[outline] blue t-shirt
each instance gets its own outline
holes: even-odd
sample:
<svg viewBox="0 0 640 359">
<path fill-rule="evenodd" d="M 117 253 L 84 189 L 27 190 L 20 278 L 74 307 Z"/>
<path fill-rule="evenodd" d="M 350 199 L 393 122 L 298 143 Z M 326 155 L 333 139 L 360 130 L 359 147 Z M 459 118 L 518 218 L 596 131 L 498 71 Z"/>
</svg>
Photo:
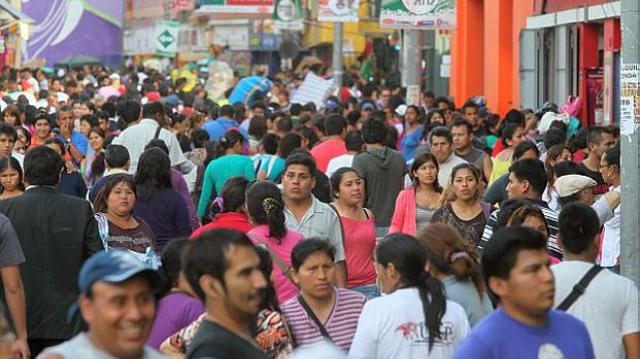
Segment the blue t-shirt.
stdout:
<svg viewBox="0 0 640 359">
<path fill-rule="evenodd" d="M 420 138 L 423 132 L 424 126 L 419 126 L 412 131 L 405 134 L 401 141 L 401 150 L 406 162 L 413 160 L 415 153 L 416 149 L 420 144 Z"/>
<path fill-rule="evenodd" d="M 498 309 L 488 316 L 476 326 L 468 337 L 458 348 L 455 354 L 454 359 L 465 359 L 470 358 L 479 359 L 520 358 L 524 359 L 551 358 L 580 359 L 594 359 L 593 347 L 585 325 L 577 319 L 561 311 L 551 310 L 548 315 L 548 323 L 542 326 L 530 326 L 517 321 L 505 313 L 502 309 Z"/>
<path fill-rule="evenodd" d="M 70 139 L 73 143 L 76 148 L 81 155 L 84 156 L 87 154 L 88 146 L 88 138 L 82 133 L 78 131 L 73 131 L 71 134 Z M 66 140 L 62 135 L 58 134 L 57 137 L 64 142 Z"/>
<path fill-rule="evenodd" d="M 242 134 L 246 141 L 248 141 L 248 133 L 242 128 L 241 128 L 237 122 L 231 119 L 225 118 L 219 118 L 213 121 L 208 121 L 204 124 L 202 128 L 206 130 L 209 136 L 209 140 L 213 141 L 217 141 L 231 128 L 235 128 Z"/>
<path fill-rule="evenodd" d="M 275 156 L 272 157 L 272 158 L 262 163 L 260 170 L 264 172 L 268 175 L 268 181 L 274 182 L 278 179 L 284 170 L 286 162 L 285 159 Z M 269 167 L 272 169 L 269 171 Z"/>
</svg>

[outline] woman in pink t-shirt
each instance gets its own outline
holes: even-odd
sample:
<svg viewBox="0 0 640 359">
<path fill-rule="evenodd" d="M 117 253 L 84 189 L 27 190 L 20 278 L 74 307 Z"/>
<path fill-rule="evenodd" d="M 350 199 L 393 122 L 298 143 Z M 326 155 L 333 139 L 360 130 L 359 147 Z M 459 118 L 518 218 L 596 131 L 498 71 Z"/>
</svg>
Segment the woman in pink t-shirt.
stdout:
<svg viewBox="0 0 640 359">
<path fill-rule="evenodd" d="M 274 281 L 276 293 L 280 304 L 299 294 L 299 289 L 285 272 L 289 271 L 291 267 L 291 253 L 294 247 L 304 237 L 301 233 L 287 229 L 285 224 L 284 203 L 280 190 L 272 182 L 264 181 L 258 181 L 249 186 L 246 193 L 246 206 L 250 221 L 254 227 L 248 234 L 253 243 L 264 247 L 270 251 L 274 265 Z"/>
<path fill-rule="evenodd" d="M 340 216 L 344 234 L 344 245 L 348 277 L 346 287 L 364 294 L 368 299 L 378 296 L 378 291 L 376 285 L 376 275 L 372 257 L 376 242 L 375 220 L 372 211 L 362 208 L 361 204 L 364 198 L 364 181 L 355 169 L 348 167 L 343 167 L 334 172 L 330 179 L 336 200 L 332 205 Z"/>
</svg>

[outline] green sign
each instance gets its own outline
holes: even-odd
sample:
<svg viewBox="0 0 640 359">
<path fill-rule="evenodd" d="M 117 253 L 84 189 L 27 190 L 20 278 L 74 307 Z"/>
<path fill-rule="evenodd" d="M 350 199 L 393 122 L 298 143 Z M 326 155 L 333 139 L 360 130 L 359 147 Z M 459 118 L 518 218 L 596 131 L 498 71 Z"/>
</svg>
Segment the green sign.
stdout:
<svg viewBox="0 0 640 359">
<path fill-rule="evenodd" d="M 304 15 L 302 11 L 301 0 L 276 0 L 275 3 L 274 10 L 272 18 L 277 29 L 282 30 L 302 30 L 304 26 L 303 23 Z"/>
<path fill-rule="evenodd" d="M 161 20 L 156 23 L 156 27 L 154 40 L 156 53 L 160 55 L 172 57 L 177 52 L 178 46 L 177 47 L 178 42 L 179 22 L 170 20 Z"/>
</svg>

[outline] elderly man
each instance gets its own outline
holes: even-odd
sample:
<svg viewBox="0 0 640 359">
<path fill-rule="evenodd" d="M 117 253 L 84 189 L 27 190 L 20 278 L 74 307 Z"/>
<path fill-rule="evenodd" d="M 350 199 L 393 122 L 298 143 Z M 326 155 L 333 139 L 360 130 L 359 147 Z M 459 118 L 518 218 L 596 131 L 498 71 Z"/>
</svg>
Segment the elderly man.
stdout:
<svg viewBox="0 0 640 359">
<path fill-rule="evenodd" d="M 588 176 L 580 175 L 566 175 L 558 178 L 554 184 L 555 189 L 558 196 L 558 202 L 562 208 L 573 202 L 581 202 L 590 206 L 596 213 L 599 219 L 601 226 L 615 215 L 613 211 L 618 207 L 620 201 L 620 193 L 611 191 L 602 196 L 595 202 L 594 188 L 597 186 L 597 182 Z"/>
<path fill-rule="evenodd" d="M 125 358 L 156 359 L 165 357 L 144 346 L 151 330 L 156 312 L 156 294 L 162 289 L 162 281 L 158 273 L 125 250 L 114 250 L 96 254 L 85 263 L 79 273 L 78 284 L 80 295 L 78 301 L 79 309 L 89 328 L 87 332 L 80 333 L 67 342 L 47 349 L 38 358 L 46 359 L 75 358 Z"/>
</svg>

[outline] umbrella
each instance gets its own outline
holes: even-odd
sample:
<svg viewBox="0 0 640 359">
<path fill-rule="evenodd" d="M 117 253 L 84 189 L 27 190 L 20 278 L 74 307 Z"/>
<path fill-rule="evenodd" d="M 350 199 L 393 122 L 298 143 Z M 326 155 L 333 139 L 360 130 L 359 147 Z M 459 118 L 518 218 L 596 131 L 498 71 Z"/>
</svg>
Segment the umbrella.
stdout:
<svg viewBox="0 0 640 359">
<path fill-rule="evenodd" d="M 234 104 L 238 102 L 242 102 L 250 106 L 251 106 L 257 94 L 266 94 L 271 88 L 273 84 L 271 81 L 264 77 L 258 76 L 251 76 L 240 80 L 232 92 L 229 98 L 229 104 Z"/>
<path fill-rule="evenodd" d="M 95 57 L 84 55 L 72 55 L 67 57 L 66 57 L 56 63 L 56 66 L 65 66 L 73 68 L 78 67 L 85 65 L 99 65 L 103 62 L 101 60 Z"/>
</svg>

